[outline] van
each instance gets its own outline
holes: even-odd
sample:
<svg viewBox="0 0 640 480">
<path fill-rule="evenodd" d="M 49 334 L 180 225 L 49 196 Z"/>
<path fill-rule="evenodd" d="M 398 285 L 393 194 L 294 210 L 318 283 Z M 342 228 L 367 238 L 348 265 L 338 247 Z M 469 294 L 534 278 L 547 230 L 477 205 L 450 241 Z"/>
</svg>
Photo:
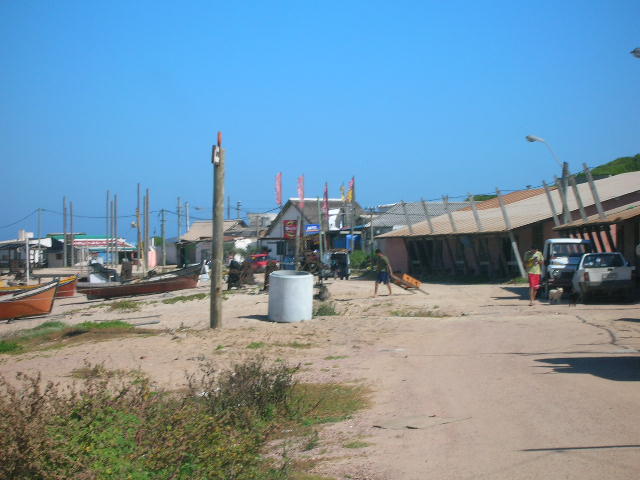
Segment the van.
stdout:
<svg viewBox="0 0 640 480">
<path fill-rule="evenodd" d="M 549 289 L 561 287 L 566 291 L 572 290 L 572 282 L 574 274 L 583 255 L 589 253 L 593 253 L 595 249 L 592 241 L 590 240 L 575 238 L 555 238 L 545 240 L 543 252 L 544 260 L 542 268 L 542 283 L 545 295 Z"/>
</svg>

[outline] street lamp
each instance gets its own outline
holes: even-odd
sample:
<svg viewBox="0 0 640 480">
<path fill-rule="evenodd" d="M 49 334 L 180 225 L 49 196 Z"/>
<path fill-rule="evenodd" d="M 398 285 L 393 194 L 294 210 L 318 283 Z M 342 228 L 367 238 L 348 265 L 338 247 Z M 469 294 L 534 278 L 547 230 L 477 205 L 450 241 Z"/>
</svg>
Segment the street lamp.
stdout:
<svg viewBox="0 0 640 480">
<path fill-rule="evenodd" d="M 556 162 L 562 169 L 564 166 L 558 159 L 555 153 L 549 144 L 543 139 L 539 137 L 531 135 L 528 135 L 525 137 L 527 141 L 532 142 L 540 142 L 546 145 L 553 157 Z M 563 174 L 564 176 L 564 172 L 563 170 Z"/>
<path fill-rule="evenodd" d="M 562 176 L 560 186 L 561 195 L 563 206 L 563 213 L 564 223 L 568 223 L 570 220 L 570 216 L 567 204 L 568 183 L 569 171 L 568 162 L 560 162 L 557 156 L 549 144 L 542 138 L 532 135 L 528 135 L 524 138 L 529 142 L 540 142 L 546 145 L 555 161 L 562 169 Z"/>
</svg>

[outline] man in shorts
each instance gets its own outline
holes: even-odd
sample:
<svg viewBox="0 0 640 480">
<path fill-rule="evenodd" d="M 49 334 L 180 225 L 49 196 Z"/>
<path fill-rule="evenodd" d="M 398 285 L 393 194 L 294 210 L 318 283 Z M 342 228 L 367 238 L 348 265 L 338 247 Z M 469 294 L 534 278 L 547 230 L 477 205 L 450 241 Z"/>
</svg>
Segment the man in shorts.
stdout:
<svg viewBox="0 0 640 480">
<path fill-rule="evenodd" d="M 524 254 L 524 259 L 525 269 L 527 270 L 529 282 L 529 295 L 530 299 L 529 306 L 532 306 L 540 287 L 541 275 L 541 266 L 544 260 L 542 253 L 535 247 L 533 246 Z"/>
<path fill-rule="evenodd" d="M 376 249 L 375 253 L 375 257 L 376 279 L 374 290 L 374 297 L 377 296 L 378 286 L 381 282 L 382 283 L 386 284 L 389 291 L 389 295 L 392 295 L 390 283 L 391 272 L 391 268 L 390 263 L 387 257 L 383 255 L 380 249 Z"/>
</svg>

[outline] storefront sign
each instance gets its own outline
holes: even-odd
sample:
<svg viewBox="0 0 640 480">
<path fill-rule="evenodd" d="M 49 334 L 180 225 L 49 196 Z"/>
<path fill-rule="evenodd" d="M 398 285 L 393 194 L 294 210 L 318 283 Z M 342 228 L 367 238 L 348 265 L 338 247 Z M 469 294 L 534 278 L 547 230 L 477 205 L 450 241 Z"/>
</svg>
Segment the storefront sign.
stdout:
<svg viewBox="0 0 640 480">
<path fill-rule="evenodd" d="M 294 239 L 296 238 L 297 230 L 297 220 L 283 220 L 283 237 L 286 239 Z"/>
</svg>

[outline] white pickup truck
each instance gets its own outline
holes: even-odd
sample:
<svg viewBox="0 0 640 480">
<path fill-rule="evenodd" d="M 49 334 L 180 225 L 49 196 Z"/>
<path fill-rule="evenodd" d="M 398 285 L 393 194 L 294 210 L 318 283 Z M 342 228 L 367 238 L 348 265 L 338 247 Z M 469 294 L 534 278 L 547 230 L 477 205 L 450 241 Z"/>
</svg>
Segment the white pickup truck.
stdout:
<svg viewBox="0 0 640 480">
<path fill-rule="evenodd" d="M 607 295 L 622 295 L 627 298 L 631 298 L 633 291 L 633 284 L 632 277 L 635 267 L 631 266 L 619 252 L 603 252 L 601 253 L 591 253 L 583 255 L 574 274 L 572 282 L 574 292 L 578 293 L 584 303 L 594 295 L 599 293 Z"/>
</svg>

